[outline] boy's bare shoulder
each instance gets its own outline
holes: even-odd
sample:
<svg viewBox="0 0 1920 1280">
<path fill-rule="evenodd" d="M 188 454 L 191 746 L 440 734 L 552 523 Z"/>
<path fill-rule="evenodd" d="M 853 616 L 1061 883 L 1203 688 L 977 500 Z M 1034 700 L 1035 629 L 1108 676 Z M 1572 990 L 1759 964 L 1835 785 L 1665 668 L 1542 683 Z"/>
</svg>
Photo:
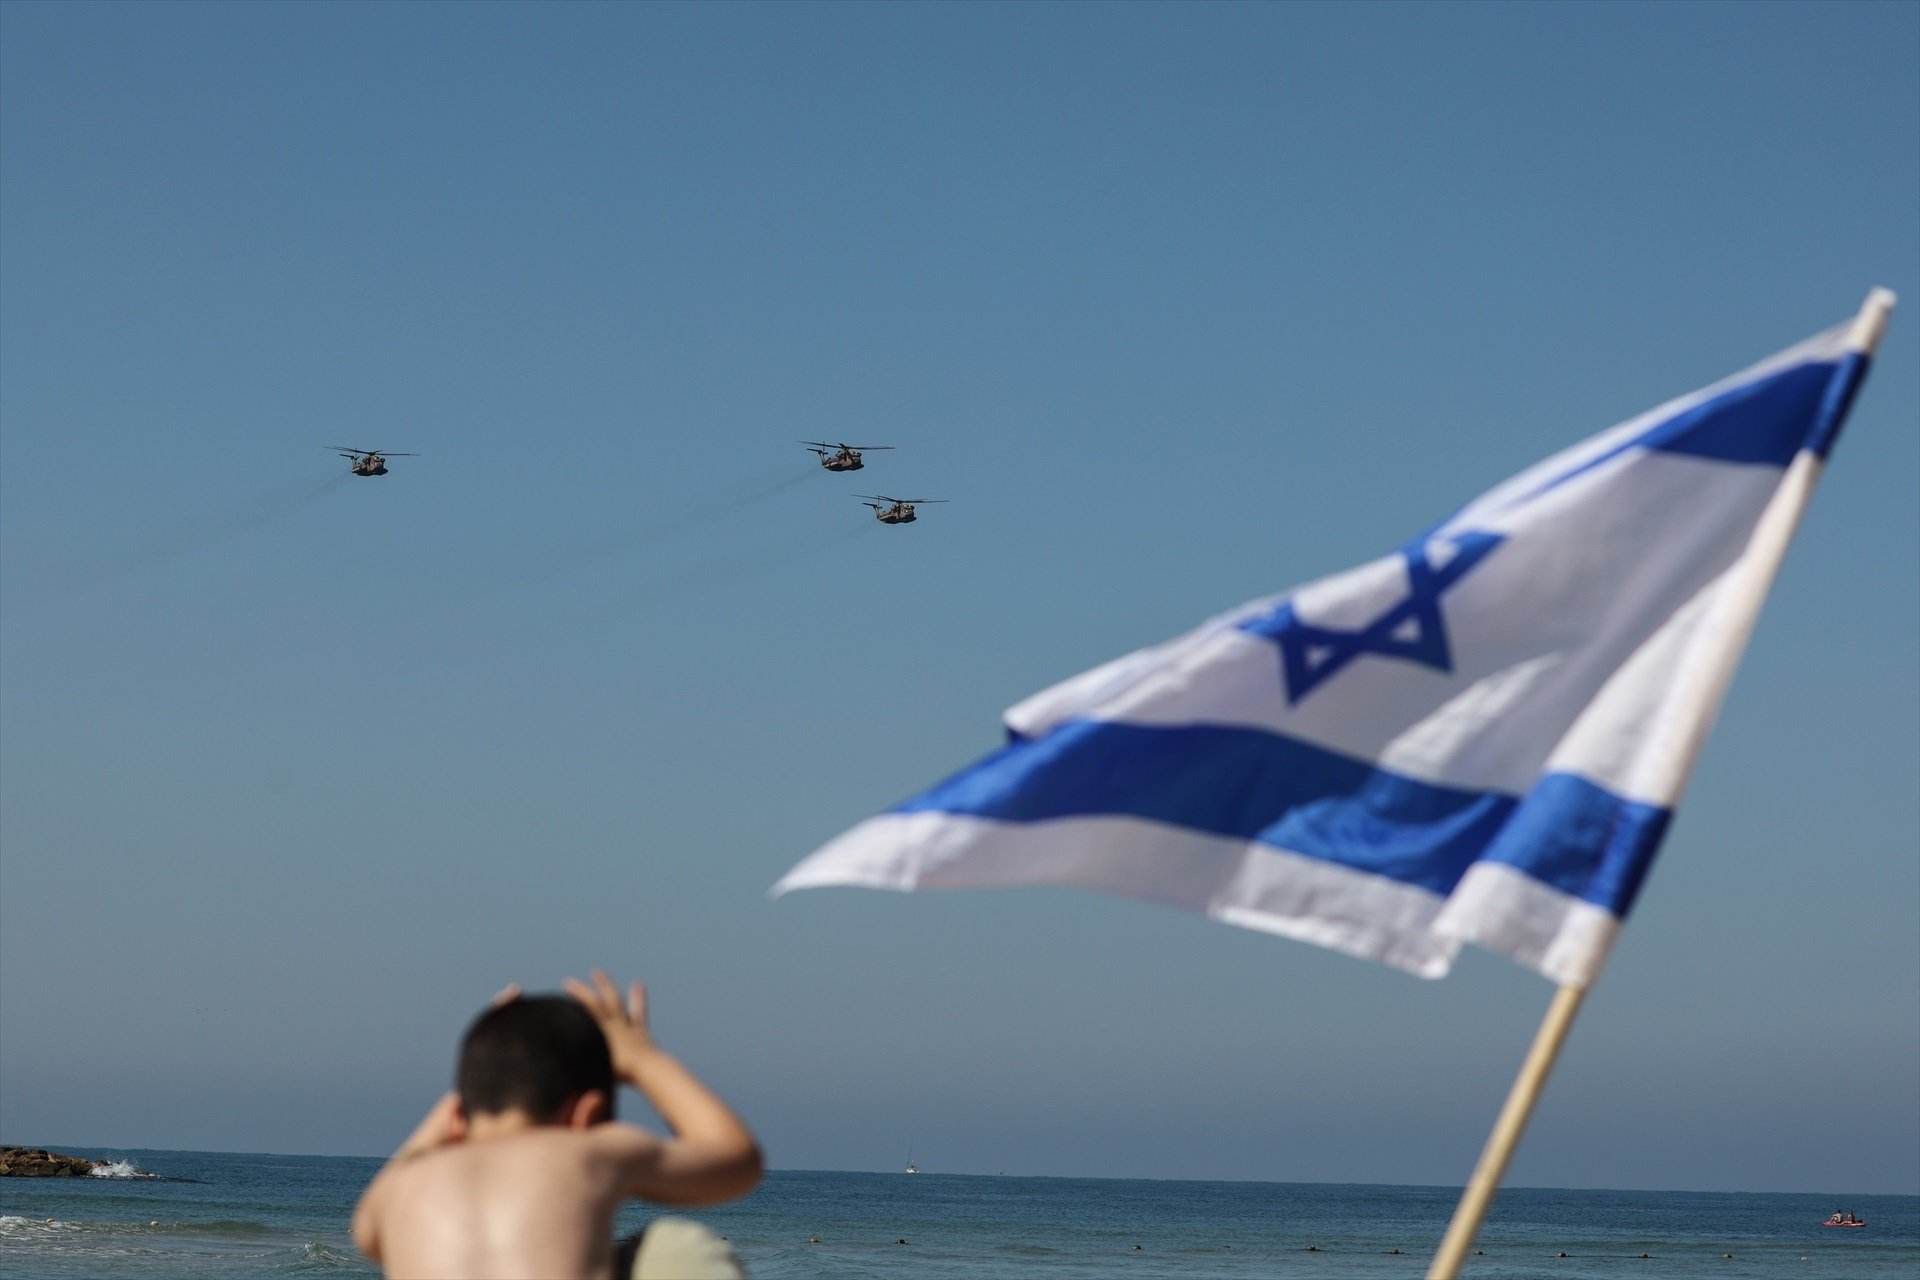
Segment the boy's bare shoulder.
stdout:
<svg viewBox="0 0 1920 1280">
<path fill-rule="evenodd" d="M 598 1153 L 619 1156 L 657 1152 L 664 1144 L 659 1136 L 639 1126 L 618 1122 L 609 1122 L 578 1132 L 580 1137 L 592 1145 Z"/>
<path fill-rule="evenodd" d="M 551 1188 L 558 1182 L 576 1184 L 582 1178 L 591 1178 L 594 1167 L 603 1159 L 592 1136 L 588 1132 L 543 1128 L 477 1142 L 457 1142 L 414 1156 L 395 1165 L 390 1172 L 397 1190 L 449 1184 L 484 1184 L 491 1189 L 524 1181 Z"/>
<path fill-rule="evenodd" d="M 461 1176 L 468 1171 L 502 1173 L 521 1168 L 551 1173 L 559 1166 L 576 1166 L 584 1170 L 607 1159 L 624 1160 L 656 1152 L 663 1146 L 661 1138 L 638 1126 L 611 1121 L 583 1129 L 541 1127 L 480 1142 L 456 1143 L 419 1155 L 397 1167 L 395 1173 L 432 1178 Z"/>
</svg>

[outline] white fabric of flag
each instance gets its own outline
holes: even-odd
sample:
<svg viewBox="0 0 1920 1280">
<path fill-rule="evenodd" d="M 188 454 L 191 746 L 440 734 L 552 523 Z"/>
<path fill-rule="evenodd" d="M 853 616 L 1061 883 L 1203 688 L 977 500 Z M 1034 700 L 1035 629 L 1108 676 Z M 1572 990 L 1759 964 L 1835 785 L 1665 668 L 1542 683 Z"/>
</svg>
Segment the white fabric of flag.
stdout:
<svg viewBox="0 0 1920 1280">
<path fill-rule="evenodd" d="M 1522 472 L 1381 559 L 1229 612 L 1182 636 L 1076 676 L 1008 710 L 1008 746 L 822 847 L 781 879 L 774 892 L 835 884 L 896 889 L 1064 884 L 1188 908 L 1222 921 L 1324 945 L 1431 977 L 1442 976 L 1465 941 L 1498 951 L 1564 985 L 1594 978 L 1642 886 L 1793 528 L 1861 380 L 1892 295 L 1877 294 L 1859 320 L 1818 335 L 1732 377 L 1623 423 Z"/>
</svg>

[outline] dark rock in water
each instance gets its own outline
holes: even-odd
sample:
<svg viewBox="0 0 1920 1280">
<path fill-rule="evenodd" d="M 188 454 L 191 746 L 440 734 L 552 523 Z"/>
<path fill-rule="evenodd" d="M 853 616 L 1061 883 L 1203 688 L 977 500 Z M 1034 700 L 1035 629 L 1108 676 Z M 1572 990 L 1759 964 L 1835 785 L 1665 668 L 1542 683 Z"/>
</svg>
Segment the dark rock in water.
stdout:
<svg viewBox="0 0 1920 1280">
<path fill-rule="evenodd" d="M 90 1176 L 98 1163 L 88 1159 L 51 1153 L 45 1150 L 12 1146 L 0 1146 L 0 1176 L 27 1177 Z"/>
</svg>

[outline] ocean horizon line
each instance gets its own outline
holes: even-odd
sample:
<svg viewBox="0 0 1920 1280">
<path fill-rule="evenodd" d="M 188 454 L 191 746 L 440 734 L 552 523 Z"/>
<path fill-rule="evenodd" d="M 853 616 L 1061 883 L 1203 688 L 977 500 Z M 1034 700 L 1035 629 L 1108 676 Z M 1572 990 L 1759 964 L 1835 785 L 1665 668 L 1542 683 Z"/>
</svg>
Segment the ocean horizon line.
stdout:
<svg viewBox="0 0 1920 1280">
<path fill-rule="evenodd" d="M 997 1172 L 924 1169 L 910 1176 L 1018 1180 L 1161 1183 L 1364 1188 L 1458 1192 L 1465 1183 L 1453 1183 L 1173 1176 L 1169 1177 Z M 1729 1196 L 1780 1195 L 1902 1199 L 1920 1199 L 1920 1186 L 1907 1191 L 1874 1191 L 1855 1189 L 1706 1188 L 1670 1186 L 1617 1187 L 1542 1184 L 1505 1184 L 1501 1190 L 1563 1193 L 1675 1194 Z M 373 1155 L 284 1151 L 249 1151 L 188 1147 L 153 1147 L 90 1143 L 67 1144 L 9 1141 L 1 1145 L 28 1147 L 60 1153 L 143 1153 L 383 1162 L 391 1153 Z M 769 1174 L 819 1174 L 887 1177 L 908 1176 L 896 1168 L 841 1168 L 768 1165 Z"/>
</svg>

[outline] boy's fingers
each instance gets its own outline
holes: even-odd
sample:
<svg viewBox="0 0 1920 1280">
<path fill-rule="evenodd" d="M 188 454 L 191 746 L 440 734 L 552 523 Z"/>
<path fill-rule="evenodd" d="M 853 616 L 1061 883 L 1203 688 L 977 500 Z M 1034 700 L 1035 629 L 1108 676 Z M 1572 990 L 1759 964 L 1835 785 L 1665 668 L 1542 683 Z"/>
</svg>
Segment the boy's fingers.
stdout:
<svg viewBox="0 0 1920 1280">
<path fill-rule="evenodd" d="M 572 997 L 587 1006 L 589 1010 L 597 1014 L 600 1012 L 597 994 L 584 983 L 577 979 L 570 977 L 564 980 L 563 987 Z"/>
<path fill-rule="evenodd" d="M 490 1002 L 490 1007 L 498 1007 L 517 999 L 522 993 L 522 986 L 517 983 L 509 983 L 493 996 Z"/>
<path fill-rule="evenodd" d="M 621 1003 L 618 989 L 607 974 L 603 971 L 596 969 L 593 973 L 594 986 L 599 995 L 604 1007 L 611 1013 L 621 1013 Z"/>
<path fill-rule="evenodd" d="M 630 1017 L 635 1023 L 644 1024 L 646 1019 L 646 991 L 643 982 L 636 980 L 630 984 L 627 1007 Z"/>
</svg>

